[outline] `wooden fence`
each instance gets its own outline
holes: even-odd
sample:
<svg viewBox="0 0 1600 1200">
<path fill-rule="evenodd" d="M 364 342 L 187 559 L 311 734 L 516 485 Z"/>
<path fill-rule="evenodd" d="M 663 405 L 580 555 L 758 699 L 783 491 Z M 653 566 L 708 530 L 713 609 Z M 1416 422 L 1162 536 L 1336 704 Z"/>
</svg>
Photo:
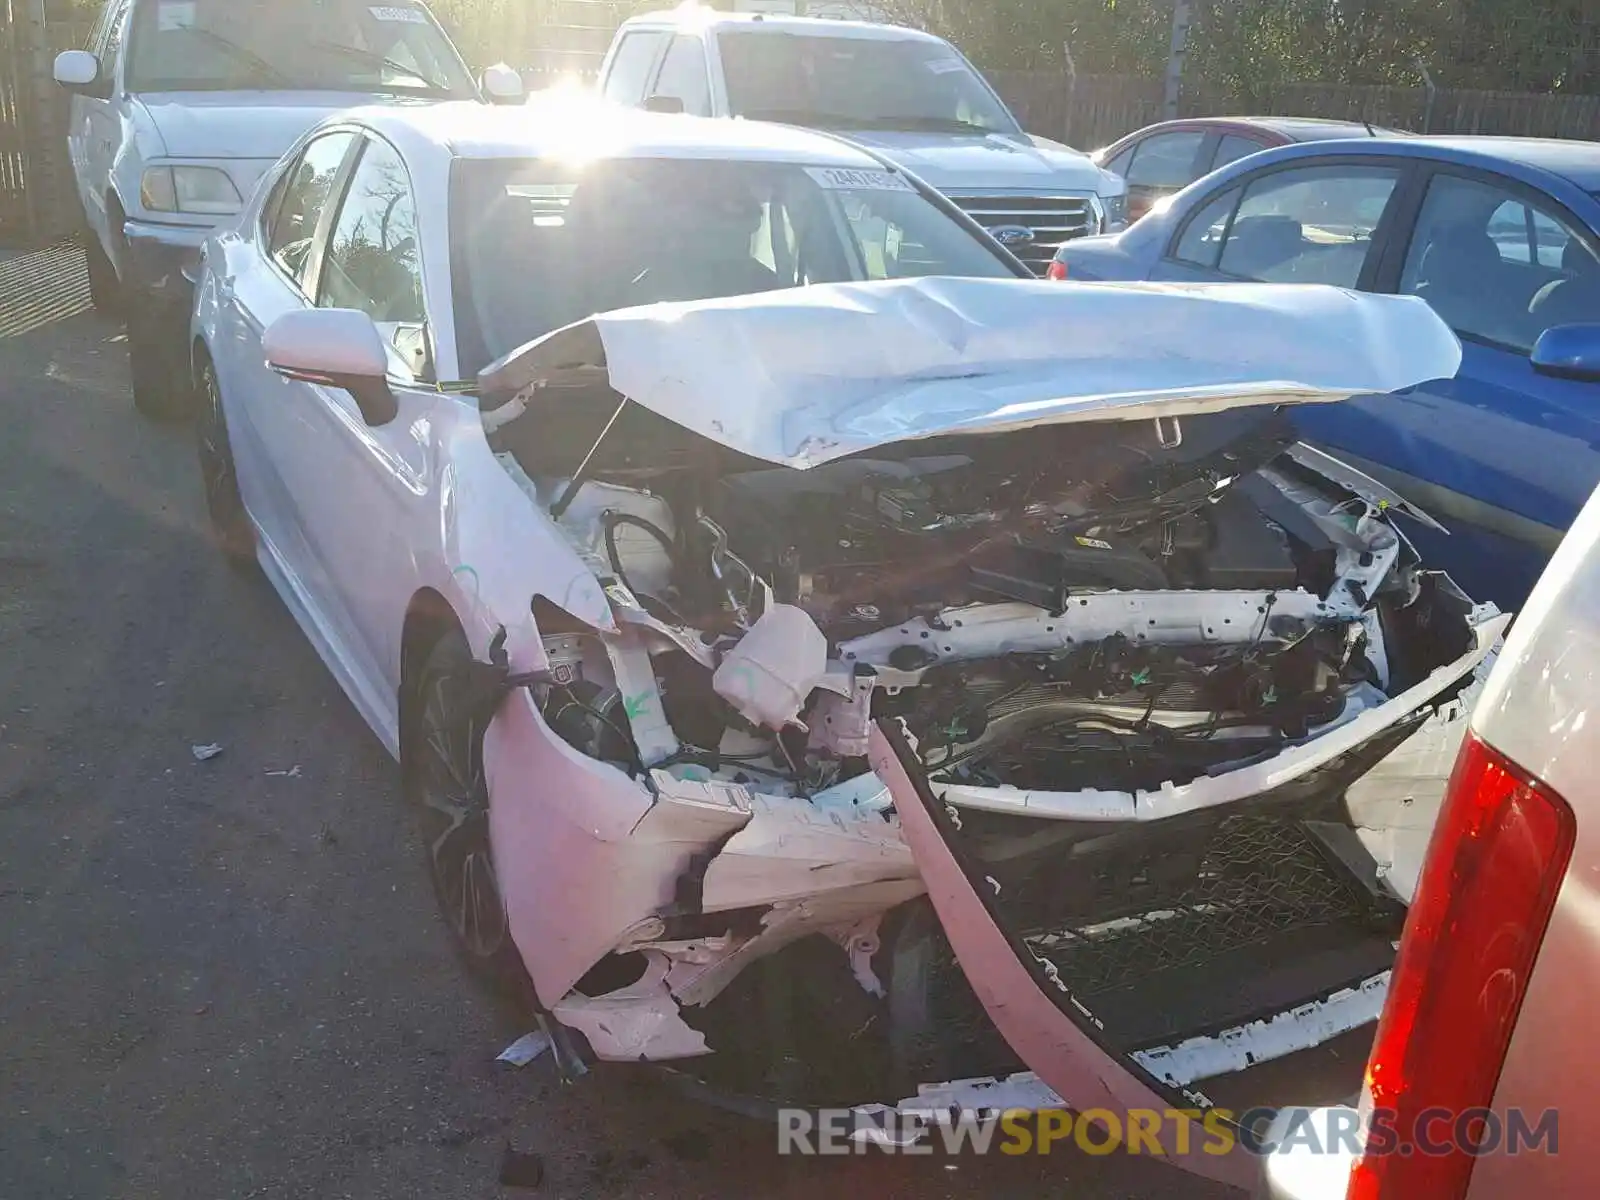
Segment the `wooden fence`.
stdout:
<svg viewBox="0 0 1600 1200">
<path fill-rule="evenodd" d="M 1426 88 L 1305 83 L 1279 85 L 1242 99 L 1199 84 L 1185 88 L 1179 115 L 1206 116 L 1247 113 L 1357 120 L 1433 134 L 1489 134 L 1600 140 L 1600 95 L 1550 95 L 1440 88 L 1431 98 Z M 1162 118 L 1162 81 L 1128 76 L 1080 76 L 1074 81 L 1059 72 L 990 72 L 993 83 L 1030 131 L 1085 149 L 1094 149 Z"/>
<path fill-rule="evenodd" d="M 0 246 L 49 241 L 73 233 L 80 221 L 66 145 L 67 94 L 53 83 L 50 66 L 56 51 L 83 44 L 94 12 L 47 0 L 0 0 Z"/>
</svg>

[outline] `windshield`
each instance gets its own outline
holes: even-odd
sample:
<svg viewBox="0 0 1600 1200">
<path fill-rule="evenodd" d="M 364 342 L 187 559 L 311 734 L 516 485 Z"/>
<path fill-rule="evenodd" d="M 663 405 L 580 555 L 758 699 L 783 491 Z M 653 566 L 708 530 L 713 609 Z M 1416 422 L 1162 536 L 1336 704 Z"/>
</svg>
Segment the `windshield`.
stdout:
<svg viewBox="0 0 1600 1200">
<path fill-rule="evenodd" d="M 912 39 L 873 39 L 792 35 L 787 33 L 734 31 L 718 36 L 730 110 L 736 116 L 836 128 L 1018 133 L 1019 126 L 985 83 L 954 49 L 943 43 Z"/>
<path fill-rule="evenodd" d="M 463 97 L 475 95 L 473 82 L 451 43 L 426 10 L 416 3 L 371 4 L 364 0 L 144 0 L 135 7 L 128 58 L 128 87 L 135 92 L 244 89 L 353 91 Z"/>
<path fill-rule="evenodd" d="M 942 275 L 1001 278 L 1016 274 L 991 247 L 892 172 L 778 164 L 636 159 L 588 164 L 456 160 L 452 185 L 452 231 L 464 376 L 527 342 L 596 313 L 655 302 L 708 299 L 818 283 Z"/>
</svg>

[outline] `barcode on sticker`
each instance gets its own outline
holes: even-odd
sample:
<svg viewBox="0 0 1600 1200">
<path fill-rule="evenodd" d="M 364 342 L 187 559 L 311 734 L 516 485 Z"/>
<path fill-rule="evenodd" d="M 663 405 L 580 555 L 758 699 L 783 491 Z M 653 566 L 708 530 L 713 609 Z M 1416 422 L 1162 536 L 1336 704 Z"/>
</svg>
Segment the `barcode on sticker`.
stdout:
<svg viewBox="0 0 1600 1200">
<path fill-rule="evenodd" d="M 414 8 L 401 6 L 373 6 L 368 9 L 374 19 L 384 22 L 394 22 L 420 24 L 426 24 L 426 18 L 420 10 Z"/>
<path fill-rule="evenodd" d="M 886 170 L 830 167 L 807 168 L 809 176 L 826 190 L 852 190 L 915 191 L 913 187 L 902 175 Z"/>
</svg>

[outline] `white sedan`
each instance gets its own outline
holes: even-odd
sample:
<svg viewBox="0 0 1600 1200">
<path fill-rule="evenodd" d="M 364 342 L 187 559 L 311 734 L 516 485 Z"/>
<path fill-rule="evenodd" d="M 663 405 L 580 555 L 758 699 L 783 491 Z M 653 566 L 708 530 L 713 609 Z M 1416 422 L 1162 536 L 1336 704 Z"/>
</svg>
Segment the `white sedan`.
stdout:
<svg viewBox="0 0 1600 1200">
<path fill-rule="evenodd" d="M 1360 473 L 1294 442 L 1281 408 L 1403 388 L 1456 370 L 1460 346 L 1422 302 L 1314 288 L 1063 287 L 1038 282 L 948 202 L 869 153 L 832 137 L 785 128 L 578 107 L 513 111 L 447 106 L 348 113 L 311 132 L 258 191 L 239 227 L 206 245 L 192 333 L 207 500 L 223 548 L 265 570 L 358 708 L 401 764 L 406 795 L 425 818 L 435 890 L 469 964 L 534 1004 L 567 1049 L 610 1060 L 687 1060 L 716 1086 L 779 1099 L 896 1099 L 933 1082 L 951 1103 L 1204 1108 L 1211 1079 L 1236 1092 L 1250 1065 L 1313 1049 L 1376 1016 L 1427 821 L 1430 773 L 1460 736 L 1459 706 L 1505 622 L 1417 563 L 1403 526 L 1428 517 Z M 1195 1154 L 1195 1170 L 1243 1174 Z"/>
</svg>

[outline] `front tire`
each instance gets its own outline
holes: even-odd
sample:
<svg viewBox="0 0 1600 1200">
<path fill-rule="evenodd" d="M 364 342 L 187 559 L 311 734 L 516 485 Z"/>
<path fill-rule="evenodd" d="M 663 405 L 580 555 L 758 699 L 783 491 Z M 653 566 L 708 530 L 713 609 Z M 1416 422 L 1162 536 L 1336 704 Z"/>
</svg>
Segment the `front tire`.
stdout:
<svg viewBox="0 0 1600 1200">
<path fill-rule="evenodd" d="M 215 367 L 208 357 L 201 357 L 196 387 L 202 405 L 196 425 L 197 452 L 212 534 L 218 547 L 233 565 L 243 567 L 256 561 L 256 547 L 254 530 L 239 492 L 237 474 Z"/>
<path fill-rule="evenodd" d="M 163 420 L 184 416 L 190 411 L 192 398 L 184 352 L 187 340 L 183 325 L 173 310 L 150 297 L 129 294 L 124 297 L 132 385 L 135 409 L 145 416 Z"/>
<path fill-rule="evenodd" d="M 113 314 L 120 312 L 120 286 L 114 265 L 104 250 L 97 234 L 91 229 L 84 234 L 84 248 L 91 300 L 94 307 L 102 313 Z"/>
<path fill-rule="evenodd" d="M 491 846 L 488 794 L 482 759 L 483 728 L 478 727 L 466 687 L 472 655 L 464 636 L 454 628 L 441 636 L 427 655 L 409 692 L 402 732 L 401 761 L 405 799 L 421 825 L 426 863 L 440 913 L 449 929 L 457 953 L 476 980 L 507 1002 L 523 1005 L 534 994 L 519 953 L 512 940 Z"/>
</svg>

